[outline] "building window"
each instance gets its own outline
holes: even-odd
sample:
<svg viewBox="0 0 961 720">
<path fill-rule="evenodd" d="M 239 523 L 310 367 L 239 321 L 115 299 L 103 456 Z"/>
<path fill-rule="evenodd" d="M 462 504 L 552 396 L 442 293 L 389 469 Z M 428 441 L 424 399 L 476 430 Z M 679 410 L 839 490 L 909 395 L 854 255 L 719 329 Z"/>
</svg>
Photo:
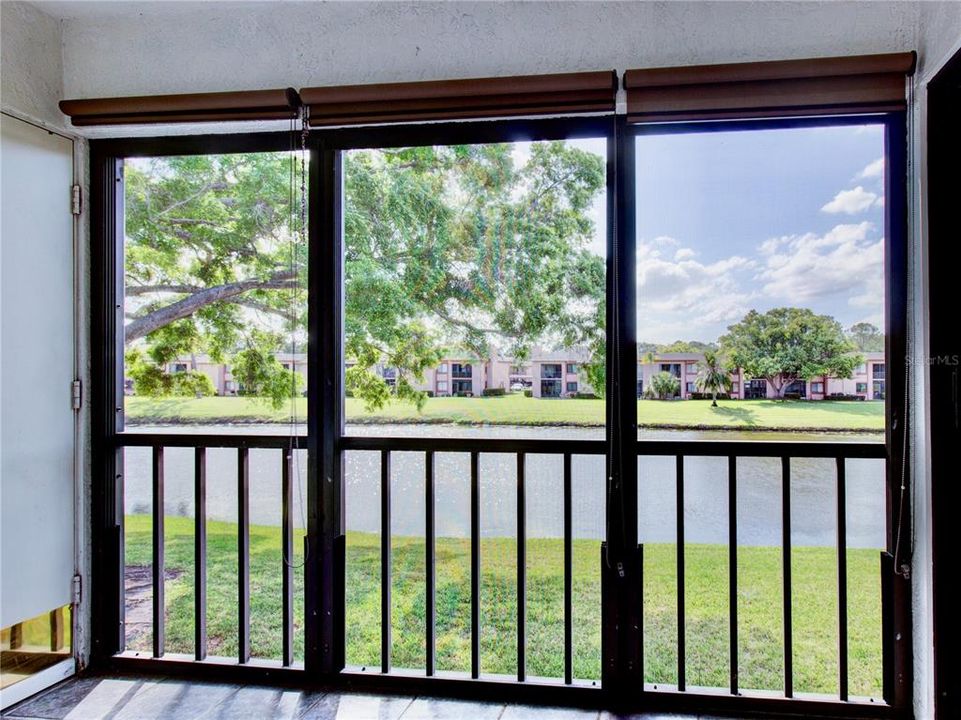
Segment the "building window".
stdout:
<svg viewBox="0 0 961 720">
<path fill-rule="evenodd" d="M 541 379 L 541 397 L 546 398 L 557 398 L 561 396 L 561 383 L 559 379 Z M 560 367 L 558 364 L 558 374 Z"/>
<path fill-rule="evenodd" d="M 864 375 L 866 372 L 866 364 L 864 363 L 860 363 L 862 364 L 857 365 L 854 372 L 859 375 Z"/>
<path fill-rule="evenodd" d="M 660 370 L 663 372 L 667 372 L 673 375 L 674 377 L 679 378 L 681 377 L 681 363 L 662 363 L 660 366 Z"/>
<path fill-rule="evenodd" d="M 572 364 L 568 363 L 567 366 L 566 370 L 568 374 L 577 374 L 578 372 L 578 365 L 576 364 Z"/>
<path fill-rule="evenodd" d="M 823 382 L 811 382 L 811 393 L 824 393 L 824 386 Z"/>
<path fill-rule="evenodd" d="M 578 390 L 578 382 L 567 382 L 566 385 L 567 392 L 572 393 L 576 393 Z"/>
<path fill-rule="evenodd" d="M 472 364 L 451 363 L 451 373 L 454 378 L 459 378 L 468 379 L 472 377 Z"/>
<path fill-rule="evenodd" d="M 528 370 L 527 366 L 521 365 L 511 365 L 509 371 L 510 375 L 524 375 L 528 374 Z"/>
<path fill-rule="evenodd" d="M 699 371 L 699 367 L 697 363 L 691 363 L 687 365 L 687 370 L 688 374 L 695 374 Z"/>
<path fill-rule="evenodd" d="M 734 381 L 736 382 L 732 382 L 731 389 L 731 393 L 736 395 L 739 391 L 739 382 Z"/>
<path fill-rule="evenodd" d="M 439 374 L 447 374 L 448 368 L 447 363 L 443 363 L 439 365 L 437 372 Z"/>
<path fill-rule="evenodd" d="M 856 394 L 867 394 L 867 390 L 868 386 L 866 382 L 857 382 L 856 385 Z"/>
<path fill-rule="evenodd" d="M 693 382 L 687 382 L 686 385 L 686 389 L 687 393 L 694 393 L 695 391 L 695 383 Z"/>
<path fill-rule="evenodd" d="M 873 377 L 876 379 L 885 379 L 885 363 L 873 363 L 872 369 L 873 371 Z"/>
<path fill-rule="evenodd" d="M 562 366 L 559 364 L 543 364 L 541 367 L 541 378 L 546 379 L 559 379 L 561 376 L 561 370 Z"/>
<path fill-rule="evenodd" d="M 442 380 L 437 382 L 437 391 L 440 392 L 446 392 L 447 390 L 447 382 L 446 380 Z"/>
<path fill-rule="evenodd" d="M 886 397 L 885 385 L 885 381 L 883 380 L 873 380 L 873 399 L 878 400 L 884 400 Z"/>
<path fill-rule="evenodd" d="M 183 373 L 187 372 L 188 368 L 187 363 L 177 362 L 178 363 L 173 363 L 172 368 L 172 373 Z"/>
</svg>

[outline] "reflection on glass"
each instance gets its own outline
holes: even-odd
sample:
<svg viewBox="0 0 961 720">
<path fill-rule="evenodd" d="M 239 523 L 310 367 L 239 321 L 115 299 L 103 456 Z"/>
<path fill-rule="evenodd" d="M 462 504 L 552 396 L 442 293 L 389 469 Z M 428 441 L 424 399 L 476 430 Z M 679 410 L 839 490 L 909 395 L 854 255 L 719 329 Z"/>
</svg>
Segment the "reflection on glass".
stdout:
<svg viewBox="0 0 961 720">
<path fill-rule="evenodd" d="M 0 630 L 0 688 L 7 688 L 71 656 L 72 609 L 70 605 L 66 605 Z"/>
</svg>

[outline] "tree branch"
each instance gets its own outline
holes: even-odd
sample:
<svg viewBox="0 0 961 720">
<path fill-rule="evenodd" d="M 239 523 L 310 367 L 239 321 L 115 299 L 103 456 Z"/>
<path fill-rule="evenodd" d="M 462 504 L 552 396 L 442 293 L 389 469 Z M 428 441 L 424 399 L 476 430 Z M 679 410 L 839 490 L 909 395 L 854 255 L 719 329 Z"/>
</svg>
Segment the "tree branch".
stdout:
<svg viewBox="0 0 961 720">
<path fill-rule="evenodd" d="M 125 342 L 129 343 L 180 319 L 188 317 L 204 307 L 216 302 L 228 301 L 235 302 L 234 298 L 243 293 L 251 290 L 288 289 L 294 286 L 296 275 L 289 271 L 277 272 L 267 279 L 249 279 L 196 290 L 186 297 L 138 318 L 125 326 Z M 158 286 L 139 286 L 157 288 Z"/>
</svg>

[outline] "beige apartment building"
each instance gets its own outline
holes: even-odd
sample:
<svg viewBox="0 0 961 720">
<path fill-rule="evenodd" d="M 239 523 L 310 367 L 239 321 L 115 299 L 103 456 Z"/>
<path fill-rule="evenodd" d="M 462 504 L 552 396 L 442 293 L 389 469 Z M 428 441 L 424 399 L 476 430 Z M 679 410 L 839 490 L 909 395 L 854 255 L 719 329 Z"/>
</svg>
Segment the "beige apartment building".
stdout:
<svg viewBox="0 0 961 720">
<path fill-rule="evenodd" d="M 850 379 L 836 378 L 827 376 L 791 383 L 784 392 L 802 399 L 819 400 L 840 396 L 856 396 L 866 400 L 883 400 L 885 396 L 885 361 L 883 352 L 862 353 L 865 359 L 855 370 Z M 677 399 L 689 399 L 698 392 L 696 382 L 704 358 L 702 353 L 658 353 L 652 358 L 643 358 L 638 362 L 637 379 L 637 397 L 641 398 L 651 385 L 653 377 L 660 372 L 669 372 L 679 380 Z M 747 377 L 741 369 L 731 375 L 731 397 L 737 399 L 754 399 L 777 398 L 777 392 L 765 379 Z"/>
</svg>

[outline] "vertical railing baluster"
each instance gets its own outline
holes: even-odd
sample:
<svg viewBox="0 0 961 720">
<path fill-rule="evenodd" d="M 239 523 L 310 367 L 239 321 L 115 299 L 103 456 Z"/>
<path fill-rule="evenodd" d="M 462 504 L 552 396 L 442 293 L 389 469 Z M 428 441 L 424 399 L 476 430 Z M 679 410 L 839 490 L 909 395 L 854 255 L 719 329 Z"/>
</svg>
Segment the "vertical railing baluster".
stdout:
<svg viewBox="0 0 961 720">
<path fill-rule="evenodd" d="M 390 673 L 391 665 L 391 597 L 392 581 L 391 572 L 392 568 L 391 549 L 391 497 L 390 488 L 391 466 L 391 455 L 389 450 L 382 450 L 381 455 L 381 608 L 381 673 Z"/>
<path fill-rule="evenodd" d="M 435 480 L 434 455 L 433 451 L 426 451 L 425 456 L 425 576 L 426 581 L 425 598 L 425 627 L 426 672 L 427 676 L 433 676 L 435 672 L 435 639 L 436 617 L 435 601 L 436 593 L 435 587 L 436 579 L 435 556 Z"/>
<path fill-rule="evenodd" d="M 152 571 L 153 593 L 152 615 L 153 625 L 153 656 L 158 659 L 164 655 L 165 637 L 165 594 L 164 513 L 164 447 L 154 446 L 152 454 L 152 501 L 153 505 L 152 540 Z"/>
<path fill-rule="evenodd" d="M 250 647 L 250 573 L 249 550 L 249 449 L 241 446 L 238 450 L 238 657 L 241 664 L 249 662 L 251 654 Z"/>
<path fill-rule="evenodd" d="M 526 680 L 526 539 L 527 535 L 526 524 L 526 458 L 525 453 L 519 452 L 516 457 L 517 465 L 516 473 L 517 481 L 517 569 L 517 679 L 522 682 Z"/>
<path fill-rule="evenodd" d="M 837 531 L 838 574 L 837 578 L 838 586 L 838 645 L 839 667 L 839 696 L 841 701 L 847 701 L 849 692 L 848 681 L 848 619 L 847 572 L 846 492 L 845 458 L 837 457 L 836 464 Z"/>
<path fill-rule="evenodd" d="M 738 630 L 738 572 L 737 529 L 737 457 L 732 455 L 728 457 L 728 514 L 729 536 L 729 619 L 730 641 L 729 649 L 730 669 L 730 690 L 733 695 L 739 694 Z"/>
<path fill-rule="evenodd" d="M 676 563 L 677 585 L 677 686 L 680 691 L 686 690 L 686 610 L 685 587 L 685 536 L 684 513 L 684 459 L 683 455 L 676 455 Z"/>
<path fill-rule="evenodd" d="M 207 571 L 206 496 L 206 447 L 196 447 L 194 457 L 194 561 L 195 567 L 194 594 L 195 659 L 204 660 L 207 655 Z"/>
<path fill-rule="evenodd" d="M 293 457 L 294 449 L 290 447 L 282 450 L 281 486 L 282 496 L 282 643 L 282 662 L 285 667 L 293 665 L 294 645 L 294 615 L 293 608 L 294 594 L 293 569 L 294 565 L 293 548 L 293 500 L 292 483 Z"/>
<path fill-rule="evenodd" d="M 479 468 L 479 455 L 478 451 L 472 451 L 470 455 L 471 489 L 471 639 L 471 677 L 477 679 L 480 675 L 480 573 L 481 569 L 480 560 L 480 491 Z"/>
<path fill-rule="evenodd" d="M 781 457 L 782 463 L 782 576 L 783 582 L 782 593 L 783 607 L 784 673 L 785 697 L 793 698 L 793 628 L 791 542 L 791 506 L 790 457 Z"/>
<path fill-rule="evenodd" d="M 570 453 L 564 453 L 563 458 L 564 547 L 564 684 L 573 684 L 573 620 L 572 597 L 573 592 L 572 553 L 572 484 L 571 457 Z"/>
</svg>

